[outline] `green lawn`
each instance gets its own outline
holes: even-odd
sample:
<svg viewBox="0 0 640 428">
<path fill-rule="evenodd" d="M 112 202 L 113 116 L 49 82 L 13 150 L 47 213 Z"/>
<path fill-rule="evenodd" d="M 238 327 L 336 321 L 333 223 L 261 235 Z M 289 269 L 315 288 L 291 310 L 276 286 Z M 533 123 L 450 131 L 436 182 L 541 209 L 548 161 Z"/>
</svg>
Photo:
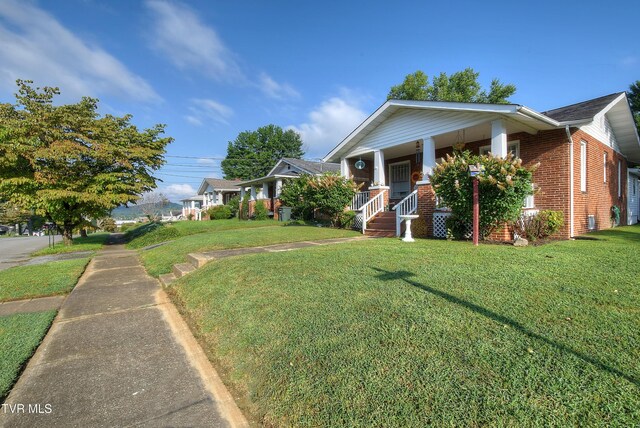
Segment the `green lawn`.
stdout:
<svg viewBox="0 0 640 428">
<path fill-rule="evenodd" d="M 96 251 L 101 249 L 110 234 L 108 233 L 97 233 L 88 235 L 86 238 L 79 237 L 73 238 L 73 244 L 69 246 L 65 246 L 62 241 L 62 236 L 55 236 L 56 241 L 54 246 L 45 248 L 32 253 L 33 256 L 40 256 L 73 252 L 86 251 Z"/>
<path fill-rule="evenodd" d="M 26 313 L 0 317 L 0 402 L 2 402 L 15 382 L 24 365 L 33 354 L 43 338 L 56 314 L 56 310 L 36 313 Z"/>
<path fill-rule="evenodd" d="M 257 246 L 311 240 L 355 236 L 359 236 L 358 232 L 347 230 L 306 226 L 284 226 L 275 222 L 268 222 L 256 231 L 254 222 L 239 222 L 235 220 L 236 228 L 239 223 L 248 227 L 243 229 L 211 230 L 206 233 L 200 233 L 179 237 L 168 244 L 140 252 L 141 259 L 149 274 L 155 276 L 170 272 L 173 264 L 184 262 L 188 253 L 213 250 Z M 216 223 L 214 220 L 206 223 Z"/>
<path fill-rule="evenodd" d="M 183 221 L 172 223 L 147 223 L 126 232 L 127 244 L 127 248 L 133 249 L 137 249 L 186 236 L 204 233 L 210 233 L 228 230 L 266 227 L 280 225 L 284 223 L 279 223 L 273 220 L 255 221 L 240 221 L 237 219 L 229 219 L 227 220 L 203 221 Z"/>
<path fill-rule="evenodd" d="M 89 261 L 89 258 L 59 261 L 36 265 L 13 267 L 0 272 L 0 301 L 5 301 L 64 294 L 71 291 L 84 271 L 85 267 Z"/>
<path fill-rule="evenodd" d="M 252 421 L 272 426 L 633 426 L 640 424 L 640 251 L 640 225 L 591 234 L 592 240 L 563 241 L 537 247 L 518 248 L 504 245 L 473 246 L 467 242 L 420 240 L 410 245 L 395 239 L 368 240 L 283 253 L 256 254 L 216 261 L 175 282 L 169 292 Z"/>
</svg>

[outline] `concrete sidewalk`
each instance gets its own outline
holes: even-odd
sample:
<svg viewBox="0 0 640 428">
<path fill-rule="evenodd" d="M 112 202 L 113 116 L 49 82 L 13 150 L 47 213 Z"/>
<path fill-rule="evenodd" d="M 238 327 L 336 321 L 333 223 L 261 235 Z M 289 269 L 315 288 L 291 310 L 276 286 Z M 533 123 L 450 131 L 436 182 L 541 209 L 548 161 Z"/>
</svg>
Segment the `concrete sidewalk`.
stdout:
<svg viewBox="0 0 640 428">
<path fill-rule="evenodd" d="M 126 250 L 119 244 L 104 249 L 91 261 L 77 286 L 64 302 L 48 334 L 0 410 L 0 426 L 7 427 L 59 426 L 70 427 L 119 426 L 246 426 L 247 423 L 181 318 L 167 298 L 156 280 L 148 276 L 139 262 L 136 252 Z"/>
</svg>

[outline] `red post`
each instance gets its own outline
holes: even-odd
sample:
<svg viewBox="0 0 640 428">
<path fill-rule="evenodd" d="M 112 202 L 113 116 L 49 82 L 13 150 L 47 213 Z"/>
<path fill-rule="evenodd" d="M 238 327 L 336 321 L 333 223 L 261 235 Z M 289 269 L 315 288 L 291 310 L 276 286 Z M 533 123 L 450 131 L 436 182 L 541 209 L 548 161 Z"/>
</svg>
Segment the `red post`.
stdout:
<svg viewBox="0 0 640 428">
<path fill-rule="evenodd" d="M 474 246 L 477 246 L 479 242 L 479 193 L 478 178 L 473 176 L 473 242 Z"/>
</svg>

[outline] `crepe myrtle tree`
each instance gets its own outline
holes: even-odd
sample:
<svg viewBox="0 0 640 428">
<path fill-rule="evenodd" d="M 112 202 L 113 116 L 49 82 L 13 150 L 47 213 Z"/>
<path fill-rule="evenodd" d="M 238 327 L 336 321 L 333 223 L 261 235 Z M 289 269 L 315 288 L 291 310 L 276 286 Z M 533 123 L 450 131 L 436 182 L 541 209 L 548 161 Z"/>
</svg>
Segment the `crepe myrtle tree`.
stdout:
<svg viewBox="0 0 640 428">
<path fill-rule="evenodd" d="M 490 154 L 481 156 L 473 155 L 468 150 L 449 155 L 436 165 L 430 177 L 435 193 L 440 199 L 442 204 L 450 208 L 453 216 L 459 223 L 467 223 L 472 220 L 473 210 L 473 184 L 468 170 L 469 165 L 476 165 L 483 171 L 479 179 L 480 236 L 485 237 L 499 225 L 515 222 L 519 218 L 525 198 L 534 193 L 532 182 L 532 174 L 539 165 L 527 168 L 522 165 L 522 160 L 509 153 L 505 158 L 494 156 Z"/>
<path fill-rule="evenodd" d="M 164 124 L 140 131 L 131 122 L 131 116 L 98 115 L 98 99 L 84 97 L 76 104 L 54 105 L 54 99 L 60 90 L 51 87 L 33 88 L 30 81 L 17 80 L 18 90 L 15 104 L 0 103 L 0 198 L 36 212 L 57 223 L 62 228 L 65 245 L 72 244 L 72 231 L 90 218 L 103 218 L 117 206 L 137 201 L 140 195 L 155 188 L 158 180 L 153 174 L 164 164 L 165 147 L 173 140 L 169 137 L 163 137 Z"/>
</svg>

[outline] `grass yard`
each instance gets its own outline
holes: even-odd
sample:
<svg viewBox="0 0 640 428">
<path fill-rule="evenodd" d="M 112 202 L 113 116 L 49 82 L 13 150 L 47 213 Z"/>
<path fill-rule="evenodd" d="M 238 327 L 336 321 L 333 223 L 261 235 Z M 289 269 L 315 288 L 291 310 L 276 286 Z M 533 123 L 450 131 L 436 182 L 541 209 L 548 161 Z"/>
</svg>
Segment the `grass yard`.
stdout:
<svg viewBox="0 0 640 428">
<path fill-rule="evenodd" d="M 280 225 L 283 225 L 273 220 L 255 221 L 240 221 L 237 219 L 229 219 L 227 220 L 201 221 L 183 221 L 172 223 L 147 223 L 126 232 L 127 244 L 127 248 L 133 249 L 137 249 L 182 237 L 203 233 L 208 233 L 239 229 L 257 228 Z"/>
<path fill-rule="evenodd" d="M 2 402 L 17 379 L 24 365 L 33 354 L 48 330 L 57 311 L 48 311 L 36 313 L 26 313 L 0 317 L 0 402 Z"/>
<path fill-rule="evenodd" d="M 90 259 L 88 258 L 51 262 L 43 264 L 13 267 L 0 272 L 0 301 L 6 301 L 49 296 L 69 293 L 74 287 Z"/>
<path fill-rule="evenodd" d="M 256 231 L 254 223 L 259 222 L 239 222 L 235 219 L 235 224 L 246 225 L 244 229 L 211 230 L 207 233 L 201 233 L 179 237 L 168 244 L 140 252 L 142 262 L 150 275 L 157 276 L 171 271 L 173 264 L 184 262 L 188 253 L 224 249 L 258 246 L 309 240 L 325 239 L 354 236 L 359 236 L 358 232 L 347 230 L 306 226 L 285 226 L 272 221 L 265 224 Z M 216 221 L 211 221 L 207 223 L 216 223 Z"/>
<path fill-rule="evenodd" d="M 72 246 L 66 246 L 63 244 L 61 236 L 56 236 L 55 246 L 44 248 L 31 254 L 34 256 L 38 256 L 58 254 L 83 251 L 97 251 L 101 249 L 110 234 L 108 233 L 96 233 L 88 235 L 86 238 L 80 237 L 74 237 Z"/>
<path fill-rule="evenodd" d="M 216 261 L 175 282 L 168 290 L 227 383 L 252 421 L 270 426 L 639 426 L 640 415 L 640 225 L 590 234 L 591 240 L 564 241 L 537 247 L 518 248 L 500 245 L 473 246 L 469 243 L 422 239 L 411 245 L 392 239 L 370 240 L 282 253 L 256 254 Z"/>
</svg>

